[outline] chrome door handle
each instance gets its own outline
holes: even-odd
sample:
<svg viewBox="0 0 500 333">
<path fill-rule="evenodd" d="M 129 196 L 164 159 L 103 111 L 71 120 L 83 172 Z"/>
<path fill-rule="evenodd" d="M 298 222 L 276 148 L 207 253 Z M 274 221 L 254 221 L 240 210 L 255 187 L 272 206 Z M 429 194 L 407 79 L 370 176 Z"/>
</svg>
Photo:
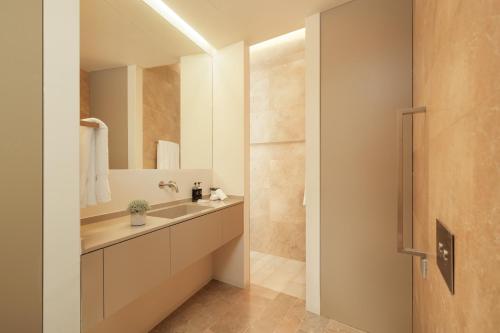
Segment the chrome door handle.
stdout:
<svg viewBox="0 0 500 333">
<path fill-rule="evenodd" d="M 421 260 L 421 271 L 423 276 L 426 277 L 427 263 L 427 255 L 425 252 L 409 247 L 405 247 L 404 242 L 404 184 L 404 160 L 403 162 L 404 154 L 404 132 L 403 119 L 405 115 L 412 115 L 426 112 L 426 107 L 416 107 L 418 108 L 403 109 L 398 112 L 398 138 L 399 144 L 398 155 L 399 168 L 398 185 L 398 212 L 397 235 L 397 252 L 419 257 Z"/>
</svg>

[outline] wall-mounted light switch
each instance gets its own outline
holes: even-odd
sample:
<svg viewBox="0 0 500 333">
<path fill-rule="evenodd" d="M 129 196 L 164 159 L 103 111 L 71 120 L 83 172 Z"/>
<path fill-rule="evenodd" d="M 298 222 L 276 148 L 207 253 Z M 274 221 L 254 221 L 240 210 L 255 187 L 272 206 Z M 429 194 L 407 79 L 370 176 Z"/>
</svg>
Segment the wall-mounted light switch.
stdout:
<svg viewBox="0 0 500 333">
<path fill-rule="evenodd" d="M 451 293 L 454 294 L 454 237 L 440 221 L 436 219 L 436 246 L 437 264 L 442 275 Z"/>
</svg>

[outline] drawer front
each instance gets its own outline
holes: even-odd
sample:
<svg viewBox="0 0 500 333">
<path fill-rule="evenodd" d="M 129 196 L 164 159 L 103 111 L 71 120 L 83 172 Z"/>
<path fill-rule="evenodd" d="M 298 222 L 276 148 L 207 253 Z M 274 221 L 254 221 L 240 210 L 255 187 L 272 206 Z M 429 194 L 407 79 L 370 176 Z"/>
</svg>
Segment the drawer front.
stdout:
<svg viewBox="0 0 500 333">
<path fill-rule="evenodd" d="M 194 263 L 198 260 L 209 254 L 222 245 L 222 234 L 220 212 L 215 212 L 175 225 L 171 227 L 172 257 L 172 275 Z"/>
<path fill-rule="evenodd" d="M 103 250 L 99 250 L 81 256 L 81 331 L 84 332 L 91 328 L 101 321 L 103 320 Z"/>
<path fill-rule="evenodd" d="M 234 206 L 227 208 L 221 211 L 222 235 L 222 240 L 224 244 L 237 237 L 244 233 L 244 204 L 239 204 Z"/>
<path fill-rule="evenodd" d="M 159 285 L 170 277 L 170 228 L 166 228 L 129 240 L 123 242 L 104 249 L 104 316 L 108 317 L 135 299 L 139 297 L 151 289 Z"/>
</svg>

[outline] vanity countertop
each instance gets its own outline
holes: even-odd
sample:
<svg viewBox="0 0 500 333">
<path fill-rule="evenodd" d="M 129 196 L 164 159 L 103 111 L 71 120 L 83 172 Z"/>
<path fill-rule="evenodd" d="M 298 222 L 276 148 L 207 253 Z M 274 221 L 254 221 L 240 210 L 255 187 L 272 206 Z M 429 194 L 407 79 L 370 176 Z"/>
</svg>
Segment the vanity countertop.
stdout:
<svg viewBox="0 0 500 333">
<path fill-rule="evenodd" d="M 85 254 L 144 234 L 179 223 L 232 206 L 243 203 L 243 198 L 231 197 L 223 201 L 215 201 L 199 203 L 183 203 L 178 205 L 187 205 L 205 206 L 209 207 L 205 210 L 172 219 L 163 218 L 151 216 L 146 216 L 146 224 L 142 226 L 130 226 L 130 215 L 124 216 L 87 224 L 81 226 L 81 253 Z M 177 206 L 173 206 L 153 210 L 158 211 Z"/>
</svg>

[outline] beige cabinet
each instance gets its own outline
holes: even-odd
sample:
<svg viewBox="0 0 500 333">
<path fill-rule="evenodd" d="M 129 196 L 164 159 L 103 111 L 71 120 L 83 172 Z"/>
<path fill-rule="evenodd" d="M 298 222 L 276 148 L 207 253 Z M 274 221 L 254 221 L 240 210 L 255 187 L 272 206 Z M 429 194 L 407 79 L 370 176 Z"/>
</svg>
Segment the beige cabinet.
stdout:
<svg viewBox="0 0 500 333">
<path fill-rule="evenodd" d="M 243 233 L 244 229 L 244 204 L 239 204 L 220 211 L 219 217 L 222 225 L 222 243 L 224 244 L 235 238 Z"/>
<path fill-rule="evenodd" d="M 243 203 L 214 212 L 125 241 L 81 256 L 82 333 L 86 331 L 101 321 L 109 317 L 127 305 L 169 279 L 174 274 L 181 271 L 216 250 L 226 243 L 243 233 Z"/>
<path fill-rule="evenodd" d="M 172 257 L 172 274 L 179 272 L 220 247 L 229 241 L 243 233 L 243 204 L 240 204 L 180 223 L 171 227 Z"/>
<path fill-rule="evenodd" d="M 81 331 L 84 332 L 98 323 L 103 320 L 103 250 L 99 250 L 81 256 Z"/>
<path fill-rule="evenodd" d="M 178 224 L 171 227 L 172 255 L 172 275 L 187 267 L 193 263 L 217 249 L 222 243 L 222 227 L 220 216 L 222 211 L 217 212 L 201 216 Z"/>
<path fill-rule="evenodd" d="M 165 228 L 109 247 L 104 249 L 104 297 L 105 301 L 104 310 L 105 317 L 108 317 L 149 290 L 159 285 L 170 277 L 170 228 Z"/>
</svg>

